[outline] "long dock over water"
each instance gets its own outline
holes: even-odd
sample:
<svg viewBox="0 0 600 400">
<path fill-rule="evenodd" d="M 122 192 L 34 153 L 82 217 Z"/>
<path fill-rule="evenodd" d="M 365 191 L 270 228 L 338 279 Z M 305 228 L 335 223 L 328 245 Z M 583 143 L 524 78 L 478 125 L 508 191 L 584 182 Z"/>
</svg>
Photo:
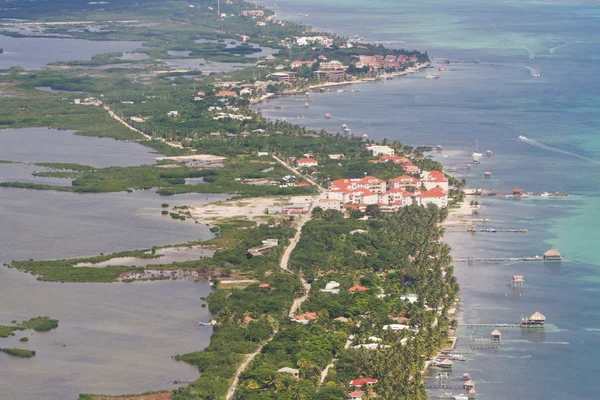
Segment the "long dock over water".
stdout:
<svg viewBox="0 0 600 400">
<path fill-rule="evenodd" d="M 480 323 L 478 324 L 458 324 L 459 327 L 521 327 L 521 325 L 519 324 L 496 323 Z"/>
<path fill-rule="evenodd" d="M 521 261 L 544 261 L 544 258 L 540 256 L 535 256 L 531 257 L 460 257 L 454 258 L 454 262 L 465 262 L 469 263 L 478 262 L 503 262 L 512 261 L 516 262 Z"/>
</svg>

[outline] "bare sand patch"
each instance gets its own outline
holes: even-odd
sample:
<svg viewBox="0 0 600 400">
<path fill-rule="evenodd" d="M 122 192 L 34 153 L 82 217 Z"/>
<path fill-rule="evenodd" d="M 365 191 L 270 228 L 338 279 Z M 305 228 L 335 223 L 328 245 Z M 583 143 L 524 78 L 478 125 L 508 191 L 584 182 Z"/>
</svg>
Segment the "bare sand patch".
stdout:
<svg viewBox="0 0 600 400">
<path fill-rule="evenodd" d="M 281 216 L 281 214 L 268 214 L 264 211 L 268 209 L 280 209 L 284 206 L 291 203 L 301 203 L 313 200 L 308 196 L 289 196 L 287 197 L 260 197 L 244 200 L 230 200 L 197 206 L 190 206 L 189 210 L 192 214 L 192 218 L 202 223 L 212 223 L 226 219 L 237 218 L 242 218 L 259 221 L 274 217 Z"/>
<path fill-rule="evenodd" d="M 92 396 L 92 400 L 169 400 L 173 397 L 171 391 L 166 393 L 159 393 L 142 395 L 120 396 L 104 396 L 102 395 Z"/>
</svg>

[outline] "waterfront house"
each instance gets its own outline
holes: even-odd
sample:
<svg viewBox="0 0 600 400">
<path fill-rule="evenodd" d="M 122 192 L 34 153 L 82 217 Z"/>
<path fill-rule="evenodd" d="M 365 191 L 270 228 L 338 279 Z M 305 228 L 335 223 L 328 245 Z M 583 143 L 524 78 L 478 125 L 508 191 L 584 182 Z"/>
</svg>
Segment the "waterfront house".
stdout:
<svg viewBox="0 0 600 400">
<path fill-rule="evenodd" d="M 521 275 L 513 275 L 512 281 L 512 285 L 515 286 L 522 286 L 524 281 L 524 277 Z"/>
<path fill-rule="evenodd" d="M 377 383 L 377 379 L 373 378 L 358 378 L 349 382 L 350 385 L 353 386 L 357 387 L 361 387 L 365 385 L 372 385 L 376 383 Z"/>
<path fill-rule="evenodd" d="M 499 330 L 495 329 L 491 332 L 490 337 L 490 339 L 493 340 L 501 340 L 501 332 Z"/>
<path fill-rule="evenodd" d="M 549 250 L 545 252 L 543 257 L 545 261 L 558 261 L 562 260 L 562 256 L 560 252 L 558 250 L 554 249 L 549 249 Z"/>
<path fill-rule="evenodd" d="M 283 367 L 276 371 L 279 373 L 286 373 L 291 374 L 294 378 L 299 379 L 300 372 L 298 369 L 287 367 Z"/>
<path fill-rule="evenodd" d="M 414 203 L 420 206 L 426 206 L 429 204 L 434 204 L 441 208 L 446 207 L 448 198 L 447 193 L 440 187 L 436 187 L 429 190 L 419 192 L 415 192 L 413 195 Z"/>
<path fill-rule="evenodd" d="M 267 77 L 269 78 L 276 81 L 281 82 L 292 83 L 296 81 L 296 72 L 277 72 L 272 74 L 271 74 Z"/>
<path fill-rule="evenodd" d="M 543 327 L 545 320 L 546 319 L 544 315 L 537 311 L 536 312 L 527 318 L 522 318 L 521 321 L 521 326 L 524 327 Z"/>
</svg>

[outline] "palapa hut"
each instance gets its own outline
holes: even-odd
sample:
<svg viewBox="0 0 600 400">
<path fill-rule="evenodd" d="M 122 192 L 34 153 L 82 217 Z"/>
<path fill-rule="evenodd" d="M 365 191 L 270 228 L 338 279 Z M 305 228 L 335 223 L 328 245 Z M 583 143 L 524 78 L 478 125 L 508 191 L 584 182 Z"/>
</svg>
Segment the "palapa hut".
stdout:
<svg viewBox="0 0 600 400">
<path fill-rule="evenodd" d="M 474 399 L 476 395 L 476 391 L 473 387 L 472 389 L 469 389 L 467 393 L 469 399 Z"/>
<path fill-rule="evenodd" d="M 444 360 L 438 363 L 438 366 L 442 368 L 452 368 L 453 364 L 453 362 L 452 361 L 448 359 L 444 359 Z"/>
<path fill-rule="evenodd" d="M 470 380 L 467 380 L 464 384 L 464 389 L 465 389 L 469 390 L 474 388 L 475 386 L 475 385 L 474 381 Z"/>
<path fill-rule="evenodd" d="M 513 275 L 512 280 L 512 285 L 515 286 L 522 286 L 524 281 L 524 279 L 523 275 Z"/>
<path fill-rule="evenodd" d="M 537 311 L 529 317 L 527 318 L 522 318 L 521 322 L 521 326 L 526 327 L 543 327 L 545 320 L 546 319 L 544 315 Z"/>
<path fill-rule="evenodd" d="M 549 250 L 545 252 L 543 257 L 545 262 L 546 261 L 558 261 L 562 260 L 562 256 L 561 254 L 558 250 L 554 249 L 549 249 Z"/>
<path fill-rule="evenodd" d="M 491 332 L 490 337 L 490 339 L 493 340 L 501 340 L 501 335 L 502 335 L 500 331 L 496 329 L 495 329 Z"/>
</svg>

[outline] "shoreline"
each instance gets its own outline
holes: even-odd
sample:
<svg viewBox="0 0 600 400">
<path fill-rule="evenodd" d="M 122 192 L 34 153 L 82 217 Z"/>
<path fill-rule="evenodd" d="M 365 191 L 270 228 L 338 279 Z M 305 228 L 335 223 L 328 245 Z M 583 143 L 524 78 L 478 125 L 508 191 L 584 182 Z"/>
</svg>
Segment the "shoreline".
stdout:
<svg viewBox="0 0 600 400">
<path fill-rule="evenodd" d="M 249 102 L 251 106 L 262 102 L 270 98 L 275 98 L 285 96 L 294 95 L 315 89 L 350 85 L 355 84 L 371 83 L 403 76 L 421 71 L 421 70 L 429 67 L 432 63 L 428 62 L 423 64 L 418 64 L 417 66 L 409 68 L 407 70 L 381 74 L 376 76 L 376 77 L 362 78 L 350 81 L 328 82 L 320 83 L 301 88 L 293 89 L 280 94 L 268 93 L 257 99 L 254 99 Z"/>
</svg>

